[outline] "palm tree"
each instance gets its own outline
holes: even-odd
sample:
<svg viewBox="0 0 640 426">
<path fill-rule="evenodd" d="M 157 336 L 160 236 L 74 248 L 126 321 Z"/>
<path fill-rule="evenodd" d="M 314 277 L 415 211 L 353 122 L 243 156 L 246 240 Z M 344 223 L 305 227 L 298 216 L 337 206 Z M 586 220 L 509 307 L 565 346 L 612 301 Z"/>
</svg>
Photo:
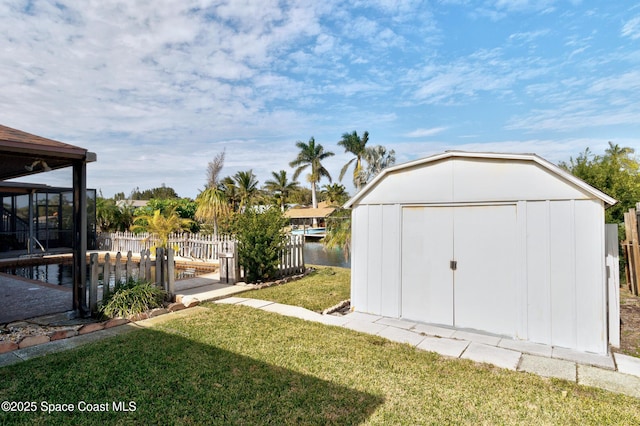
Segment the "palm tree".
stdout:
<svg viewBox="0 0 640 426">
<path fill-rule="evenodd" d="M 282 213 L 285 211 L 285 206 L 290 194 L 294 191 L 298 189 L 299 182 L 295 181 L 288 181 L 286 170 L 281 170 L 278 172 L 271 172 L 273 179 L 265 181 L 265 188 L 276 195 L 279 200 Z"/>
<path fill-rule="evenodd" d="M 344 133 L 341 140 L 337 144 L 343 147 L 347 153 L 352 153 L 355 157 L 348 161 L 341 170 L 339 178 L 341 182 L 350 165 L 355 162 L 353 174 L 353 182 L 357 192 L 363 185 L 361 179 L 362 161 L 369 135 L 367 131 L 365 131 L 361 139 L 355 130 L 351 133 Z"/>
<path fill-rule="evenodd" d="M 312 136 L 307 144 L 297 140 L 296 145 L 300 150 L 295 160 L 289 163 L 290 167 L 296 167 L 293 177 L 295 181 L 305 169 L 310 166 L 311 171 L 308 176 L 308 180 L 311 184 L 312 196 L 312 204 L 313 208 L 317 208 L 316 186 L 322 177 L 327 177 L 331 183 L 331 176 L 321 163 L 322 160 L 334 155 L 334 153 L 329 151 L 325 152 L 323 146 L 315 143 L 315 140 Z"/>
<path fill-rule="evenodd" d="M 239 201 L 239 209 L 242 211 L 246 206 L 250 205 L 253 200 L 256 196 L 258 192 L 258 181 L 252 171 L 251 169 L 247 171 L 238 171 L 233 177 L 233 179 L 237 185 Z"/>
<path fill-rule="evenodd" d="M 229 207 L 224 191 L 217 186 L 213 186 L 207 188 L 198 194 L 196 199 L 197 207 L 195 214 L 196 219 L 212 225 L 214 235 L 218 235 L 218 219 L 222 217 L 228 213 Z"/>
<path fill-rule="evenodd" d="M 174 208 L 163 215 L 160 209 L 154 211 L 153 215 L 144 215 L 136 217 L 134 224 L 131 228 L 131 232 L 148 232 L 158 237 L 160 241 L 159 247 L 167 248 L 169 236 L 171 233 L 183 230 L 188 230 L 192 222 L 190 219 L 184 219 L 179 217 Z"/>
<path fill-rule="evenodd" d="M 228 213 L 228 203 L 224 191 L 220 188 L 219 175 L 224 165 L 225 151 L 215 156 L 213 160 L 208 163 L 207 174 L 207 187 L 196 197 L 197 207 L 195 214 L 196 219 L 212 225 L 214 235 L 218 235 L 218 218 Z"/>
<path fill-rule="evenodd" d="M 237 211 L 239 202 L 239 192 L 235 182 L 233 178 L 228 176 L 223 178 L 219 186 L 220 190 L 224 193 L 225 198 L 232 211 Z"/>
<path fill-rule="evenodd" d="M 364 186 L 368 181 L 374 177 L 384 169 L 394 164 L 395 164 L 395 151 L 393 150 L 387 151 L 386 147 L 379 145 L 371 147 L 367 147 L 364 152 L 363 157 L 367 165 L 360 170 L 359 182 Z"/>
<path fill-rule="evenodd" d="M 349 197 L 345 187 L 346 186 L 336 183 L 332 184 L 323 186 L 322 189 L 330 203 L 333 205 L 339 205 L 344 203 Z"/>
</svg>

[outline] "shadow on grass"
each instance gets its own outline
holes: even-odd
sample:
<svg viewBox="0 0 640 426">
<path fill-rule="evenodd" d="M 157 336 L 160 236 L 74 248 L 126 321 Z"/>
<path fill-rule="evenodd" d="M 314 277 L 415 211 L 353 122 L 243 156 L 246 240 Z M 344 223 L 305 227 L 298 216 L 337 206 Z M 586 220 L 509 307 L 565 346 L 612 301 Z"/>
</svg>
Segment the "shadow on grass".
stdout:
<svg viewBox="0 0 640 426">
<path fill-rule="evenodd" d="M 58 353 L 0 369 L 0 401 L 34 401 L 37 405 L 37 412 L 0 412 L 0 424 L 132 424 L 359 424 L 365 422 L 378 406 L 384 402 L 382 397 L 365 393 L 294 371 L 269 364 L 172 334 L 147 329 L 103 341 L 74 350 Z M 52 404 L 74 404 L 74 412 L 60 413 L 44 413 L 42 401 Z M 80 412 L 80 400 L 92 404 L 107 404 L 108 412 Z M 128 407 L 131 400 L 136 411 L 116 412 L 113 403 Z"/>
</svg>

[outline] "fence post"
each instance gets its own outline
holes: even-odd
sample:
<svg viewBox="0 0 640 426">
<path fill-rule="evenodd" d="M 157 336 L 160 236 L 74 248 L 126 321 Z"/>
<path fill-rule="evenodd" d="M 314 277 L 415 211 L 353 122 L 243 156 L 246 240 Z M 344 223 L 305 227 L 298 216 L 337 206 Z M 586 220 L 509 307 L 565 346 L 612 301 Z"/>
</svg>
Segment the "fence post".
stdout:
<svg viewBox="0 0 640 426">
<path fill-rule="evenodd" d="M 155 282 L 156 286 L 164 289 L 163 264 L 164 253 L 164 249 L 160 247 L 156 248 Z"/>
<path fill-rule="evenodd" d="M 89 297 L 89 306 L 90 312 L 94 312 L 97 307 L 97 295 L 98 283 L 99 269 L 98 271 L 99 263 L 98 253 L 92 253 L 90 256 L 90 268 L 91 272 L 90 276 Z"/>
<path fill-rule="evenodd" d="M 106 253 L 104 257 L 103 272 L 103 300 L 109 292 L 110 288 L 110 272 L 111 268 L 110 255 L 109 253 Z"/>
<path fill-rule="evenodd" d="M 116 288 L 117 289 L 122 277 L 122 256 L 121 252 L 117 252 L 115 261 L 114 282 L 114 292 Z"/>
<path fill-rule="evenodd" d="M 166 290 L 171 301 L 173 301 L 175 294 L 175 272 L 174 251 L 170 247 L 167 251 L 167 286 Z"/>
</svg>

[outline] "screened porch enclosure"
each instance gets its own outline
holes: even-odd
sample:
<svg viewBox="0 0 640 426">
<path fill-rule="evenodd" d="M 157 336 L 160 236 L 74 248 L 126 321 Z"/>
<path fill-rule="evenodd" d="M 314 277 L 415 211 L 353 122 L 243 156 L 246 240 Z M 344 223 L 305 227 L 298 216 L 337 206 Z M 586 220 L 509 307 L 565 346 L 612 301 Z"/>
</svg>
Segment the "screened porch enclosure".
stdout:
<svg viewBox="0 0 640 426">
<path fill-rule="evenodd" d="M 0 257 L 5 258 L 26 255 L 38 255 L 49 253 L 71 252 L 73 245 L 73 190 L 66 188 L 57 188 L 40 185 L 18 184 L 15 188 L 0 188 L 0 218 Z M 95 214 L 96 191 L 92 189 L 87 189 L 87 249 L 95 248 L 96 225 Z"/>
</svg>

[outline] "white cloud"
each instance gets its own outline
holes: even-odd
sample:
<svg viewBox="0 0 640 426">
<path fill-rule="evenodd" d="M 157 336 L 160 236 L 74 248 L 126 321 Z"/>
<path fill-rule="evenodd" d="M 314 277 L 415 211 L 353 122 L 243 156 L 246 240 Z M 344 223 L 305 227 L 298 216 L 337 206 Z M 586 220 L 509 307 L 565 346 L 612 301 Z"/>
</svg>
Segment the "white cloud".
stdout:
<svg viewBox="0 0 640 426">
<path fill-rule="evenodd" d="M 628 20 L 622 27 L 621 32 L 622 36 L 631 38 L 633 40 L 637 40 L 640 36 L 640 16 L 636 16 Z"/>
<path fill-rule="evenodd" d="M 434 128 L 426 129 L 420 128 L 404 134 L 405 137 L 415 138 L 432 136 L 440 133 L 446 130 L 448 128 L 444 127 L 436 127 Z"/>
</svg>

